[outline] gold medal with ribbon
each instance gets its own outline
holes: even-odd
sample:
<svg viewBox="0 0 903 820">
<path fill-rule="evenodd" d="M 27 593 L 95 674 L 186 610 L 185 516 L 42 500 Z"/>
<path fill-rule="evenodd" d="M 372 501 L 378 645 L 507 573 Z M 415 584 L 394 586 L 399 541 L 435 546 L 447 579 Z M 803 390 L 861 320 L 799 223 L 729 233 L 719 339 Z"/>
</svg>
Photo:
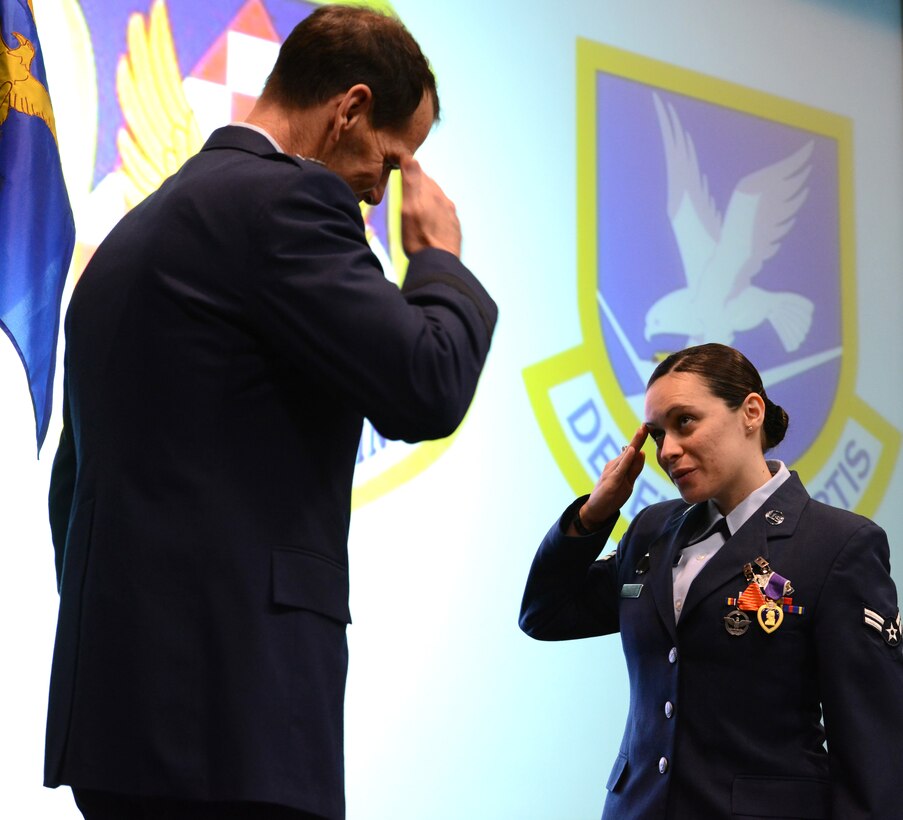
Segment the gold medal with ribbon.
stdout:
<svg viewBox="0 0 903 820">
<path fill-rule="evenodd" d="M 757 619 L 759 624 L 766 633 L 770 634 L 777 630 L 783 621 L 784 615 L 782 608 L 777 605 L 773 600 L 767 599 L 765 603 L 760 606 L 757 611 Z"/>
</svg>

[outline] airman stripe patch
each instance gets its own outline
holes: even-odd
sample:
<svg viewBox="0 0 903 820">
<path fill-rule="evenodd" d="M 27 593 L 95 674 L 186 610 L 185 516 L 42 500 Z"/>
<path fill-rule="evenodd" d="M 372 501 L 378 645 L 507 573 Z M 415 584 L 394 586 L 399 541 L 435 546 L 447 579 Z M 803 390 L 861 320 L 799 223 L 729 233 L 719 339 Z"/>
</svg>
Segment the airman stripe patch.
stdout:
<svg viewBox="0 0 903 820">
<path fill-rule="evenodd" d="M 900 644 L 901 636 L 901 619 L 900 612 L 897 613 L 896 619 L 886 619 L 879 613 L 868 608 L 864 608 L 864 624 L 881 633 L 884 640 L 889 646 L 896 646 Z"/>
</svg>

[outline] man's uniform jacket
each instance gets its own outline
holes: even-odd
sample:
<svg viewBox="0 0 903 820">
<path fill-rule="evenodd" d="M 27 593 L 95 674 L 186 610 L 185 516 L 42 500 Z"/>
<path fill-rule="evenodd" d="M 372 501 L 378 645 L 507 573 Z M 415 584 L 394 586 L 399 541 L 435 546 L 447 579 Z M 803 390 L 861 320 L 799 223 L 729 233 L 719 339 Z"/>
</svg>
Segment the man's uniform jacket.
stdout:
<svg viewBox="0 0 903 820">
<path fill-rule="evenodd" d="M 50 508 L 61 598 L 49 703 L 44 782 L 139 795 L 273 802 L 336 818 L 343 817 L 343 699 L 347 664 L 346 625 L 350 622 L 347 550 L 351 486 L 364 416 L 385 438 L 415 441 L 446 436 L 456 429 L 471 401 L 494 329 L 496 305 L 453 254 L 431 249 L 413 255 L 401 291 L 387 280 L 367 243 L 358 202 L 345 182 L 318 164 L 277 153 L 263 135 L 234 125 L 216 131 L 199 154 L 121 221 L 97 251 L 75 290 L 68 313 L 64 431 L 53 469 Z"/>
<path fill-rule="evenodd" d="M 699 514 L 680 500 L 651 505 L 635 517 L 614 554 L 595 561 L 614 525 L 583 539 L 563 534 L 585 497 L 572 504 L 544 539 L 535 558 L 526 587 L 519 624 L 531 636 L 545 641 L 578 638 L 620 632 L 630 678 L 631 698 L 625 733 L 609 781 L 603 817 L 607 820 L 719 820 L 723 818 L 806 818 L 812 820 L 899 820 L 902 815 L 899 787 L 903 769 L 903 662 L 896 591 L 889 575 L 889 552 L 885 532 L 866 518 L 811 500 L 795 472 L 706 564 L 691 584 L 676 627 L 671 572 L 677 552 L 698 527 Z M 727 603 L 747 587 L 743 566 L 759 557 L 793 585 L 792 601 L 803 613 L 786 612 L 778 628 L 768 634 L 760 625 L 755 610 L 745 635 L 730 635 L 723 620 L 737 605 Z"/>
</svg>

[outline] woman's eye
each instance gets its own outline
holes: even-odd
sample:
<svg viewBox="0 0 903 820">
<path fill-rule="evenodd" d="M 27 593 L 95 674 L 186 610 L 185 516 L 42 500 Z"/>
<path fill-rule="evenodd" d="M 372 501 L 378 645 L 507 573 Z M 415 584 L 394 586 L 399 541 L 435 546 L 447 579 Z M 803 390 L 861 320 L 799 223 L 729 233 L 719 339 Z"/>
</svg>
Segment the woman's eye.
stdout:
<svg viewBox="0 0 903 820">
<path fill-rule="evenodd" d="M 684 415 L 679 418 L 679 423 L 681 427 L 685 426 L 693 421 L 693 417 L 688 415 Z"/>
</svg>

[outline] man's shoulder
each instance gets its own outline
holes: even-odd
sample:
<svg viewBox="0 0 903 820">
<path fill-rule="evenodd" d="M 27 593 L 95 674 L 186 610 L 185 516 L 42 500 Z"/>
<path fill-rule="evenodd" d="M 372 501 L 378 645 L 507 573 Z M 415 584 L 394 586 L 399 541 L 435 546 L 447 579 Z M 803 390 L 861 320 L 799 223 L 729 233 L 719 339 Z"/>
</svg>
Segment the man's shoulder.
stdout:
<svg viewBox="0 0 903 820">
<path fill-rule="evenodd" d="M 261 131 L 238 124 L 233 124 L 216 128 L 209 136 L 202 147 L 201 152 L 225 150 L 232 150 L 263 157 L 268 155 L 280 153 L 269 139 Z"/>
<path fill-rule="evenodd" d="M 212 133 L 200 151 L 170 181 L 170 194 L 219 203 L 229 210 L 274 215 L 283 212 L 294 212 L 307 218 L 351 220 L 363 230 L 359 204 L 350 187 L 341 177 L 317 161 L 283 153 L 277 150 L 263 134 L 243 126 L 232 125 L 220 128 Z"/>
<path fill-rule="evenodd" d="M 240 125 L 227 125 L 213 131 L 193 160 L 199 166 L 205 168 L 222 166 L 224 156 L 228 164 L 238 167 L 245 167 L 252 181 L 256 180 L 264 187 L 273 185 L 273 176 L 283 177 L 290 184 L 303 176 L 304 184 L 350 201 L 357 207 L 357 202 L 348 184 L 338 175 L 317 160 L 279 151 L 262 132 Z"/>
</svg>

